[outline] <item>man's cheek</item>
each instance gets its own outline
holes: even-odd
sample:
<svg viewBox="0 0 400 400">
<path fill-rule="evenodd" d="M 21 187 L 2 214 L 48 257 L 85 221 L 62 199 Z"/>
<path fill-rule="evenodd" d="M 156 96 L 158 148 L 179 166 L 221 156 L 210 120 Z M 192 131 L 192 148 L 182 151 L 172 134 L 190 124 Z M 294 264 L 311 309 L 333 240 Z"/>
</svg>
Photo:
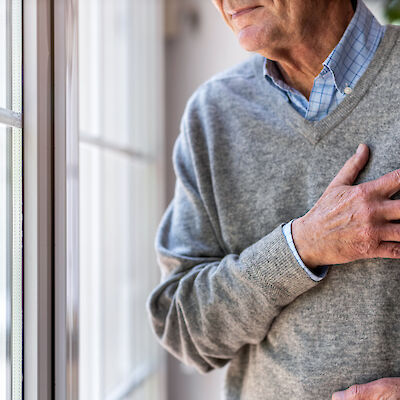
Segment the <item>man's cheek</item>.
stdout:
<svg viewBox="0 0 400 400">
<path fill-rule="evenodd" d="M 223 7 L 222 0 L 212 0 L 213 5 L 219 10 L 222 11 L 223 9 Z"/>
</svg>

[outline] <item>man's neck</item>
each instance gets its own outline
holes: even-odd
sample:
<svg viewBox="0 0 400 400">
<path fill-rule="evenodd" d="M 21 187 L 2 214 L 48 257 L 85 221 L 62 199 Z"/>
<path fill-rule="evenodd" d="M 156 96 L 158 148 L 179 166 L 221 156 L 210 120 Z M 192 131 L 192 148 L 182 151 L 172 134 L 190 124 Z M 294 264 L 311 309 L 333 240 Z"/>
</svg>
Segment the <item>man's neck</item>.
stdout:
<svg viewBox="0 0 400 400">
<path fill-rule="evenodd" d="M 337 2 L 336 6 L 332 7 L 327 14 L 327 23 L 318 25 L 318 30 L 307 32 L 300 43 L 291 43 L 289 48 L 281 49 L 272 57 L 268 56 L 265 57 L 275 60 L 286 83 L 297 90 L 309 99 L 315 78 L 321 71 L 323 67 L 323 63 L 339 42 L 351 20 L 354 15 L 354 10 L 351 2 L 346 1 L 344 7 L 342 2 Z"/>
</svg>

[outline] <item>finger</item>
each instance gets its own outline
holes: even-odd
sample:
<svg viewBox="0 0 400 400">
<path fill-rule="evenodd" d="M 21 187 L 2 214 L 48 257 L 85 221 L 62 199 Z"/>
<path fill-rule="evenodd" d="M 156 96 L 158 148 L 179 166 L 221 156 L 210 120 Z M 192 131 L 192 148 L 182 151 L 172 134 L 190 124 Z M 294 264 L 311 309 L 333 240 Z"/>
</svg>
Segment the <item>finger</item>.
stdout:
<svg viewBox="0 0 400 400">
<path fill-rule="evenodd" d="M 400 243 L 387 241 L 388 242 L 382 241 L 384 242 L 381 242 L 376 251 L 375 257 L 381 258 L 400 259 Z"/>
<path fill-rule="evenodd" d="M 400 242 L 400 224 L 391 223 L 387 223 L 385 224 L 379 228 L 379 237 L 381 241 L 386 242 Z"/>
<path fill-rule="evenodd" d="M 355 154 L 351 158 L 347 160 L 345 164 L 332 181 L 329 186 L 331 187 L 343 185 L 352 185 L 361 171 L 365 166 L 368 160 L 369 156 L 369 150 L 368 146 L 364 144 L 360 144 Z"/>
<path fill-rule="evenodd" d="M 381 215 L 388 221 L 400 220 L 400 200 L 388 200 L 381 202 L 380 211 L 381 209 Z"/>
<path fill-rule="evenodd" d="M 346 390 L 334 393 L 332 397 L 332 400 L 369 400 L 374 393 L 374 386 L 375 382 L 370 382 L 370 383 L 358 385 L 357 384 L 352 386 Z"/>
<path fill-rule="evenodd" d="M 374 191 L 378 192 L 384 196 L 389 198 L 399 191 L 400 191 L 400 169 L 397 169 L 371 182 L 373 187 Z"/>
</svg>

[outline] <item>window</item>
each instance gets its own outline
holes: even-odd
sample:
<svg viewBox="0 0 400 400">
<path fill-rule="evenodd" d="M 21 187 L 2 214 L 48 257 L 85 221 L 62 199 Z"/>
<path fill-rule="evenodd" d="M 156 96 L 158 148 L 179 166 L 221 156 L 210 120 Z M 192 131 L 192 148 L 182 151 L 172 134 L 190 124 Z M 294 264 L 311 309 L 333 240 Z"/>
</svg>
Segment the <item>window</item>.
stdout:
<svg viewBox="0 0 400 400">
<path fill-rule="evenodd" d="M 65 356 L 66 372 L 59 368 L 66 385 L 67 399 L 142 400 L 162 400 L 164 395 L 163 378 L 164 366 L 162 352 L 151 331 L 145 308 L 145 300 L 159 278 L 154 249 L 154 236 L 162 212 L 164 191 L 163 182 L 163 8 L 160 0 L 133 1 L 129 0 L 67 0 L 65 31 L 62 22 L 55 21 L 56 148 L 61 149 L 65 144 L 65 152 L 55 154 L 56 186 L 60 181 L 60 175 L 71 188 L 65 195 L 56 189 L 56 227 L 64 223 L 58 214 L 65 212 L 65 235 L 56 236 L 56 243 L 60 240 L 66 243 L 66 252 L 56 257 L 56 281 L 63 286 L 66 278 L 65 309 L 56 305 L 56 314 L 67 313 L 66 330 L 68 346 L 65 355 L 57 354 L 63 344 L 56 328 L 56 357 L 62 365 Z M 62 94 L 66 97 L 65 116 L 58 118 Z M 58 206 L 65 198 L 67 202 L 64 209 Z M 68 127 L 57 132 L 58 127 L 63 124 Z M 60 297 L 61 291 L 56 288 L 56 296 Z M 75 358 L 68 359 L 72 351 Z M 60 51 L 64 45 L 66 52 Z M 76 223 L 78 231 L 73 230 Z"/>
<path fill-rule="evenodd" d="M 22 399 L 22 132 L 21 128 L 22 122 L 21 114 L 22 108 L 21 64 L 22 56 L 22 9 L 21 1 L 15 0 L 0 0 L 0 222 L 0 374 L 0 399 Z"/>
</svg>

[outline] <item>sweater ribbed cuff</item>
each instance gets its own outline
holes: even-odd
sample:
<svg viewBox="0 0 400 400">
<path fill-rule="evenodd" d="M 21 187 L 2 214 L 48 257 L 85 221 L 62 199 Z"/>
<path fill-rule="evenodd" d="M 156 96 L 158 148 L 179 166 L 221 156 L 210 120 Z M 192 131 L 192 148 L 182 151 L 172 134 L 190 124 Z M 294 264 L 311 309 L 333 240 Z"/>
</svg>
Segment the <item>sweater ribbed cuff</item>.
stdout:
<svg viewBox="0 0 400 400">
<path fill-rule="evenodd" d="M 258 285 L 265 294 L 279 306 L 286 305 L 303 293 L 316 286 L 318 282 L 313 281 L 299 264 L 295 258 L 286 240 L 282 230 L 284 223 L 254 244 L 245 249 L 240 255 L 240 261 L 245 267 L 245 272 L 249 280 Z"/>
</svg>

